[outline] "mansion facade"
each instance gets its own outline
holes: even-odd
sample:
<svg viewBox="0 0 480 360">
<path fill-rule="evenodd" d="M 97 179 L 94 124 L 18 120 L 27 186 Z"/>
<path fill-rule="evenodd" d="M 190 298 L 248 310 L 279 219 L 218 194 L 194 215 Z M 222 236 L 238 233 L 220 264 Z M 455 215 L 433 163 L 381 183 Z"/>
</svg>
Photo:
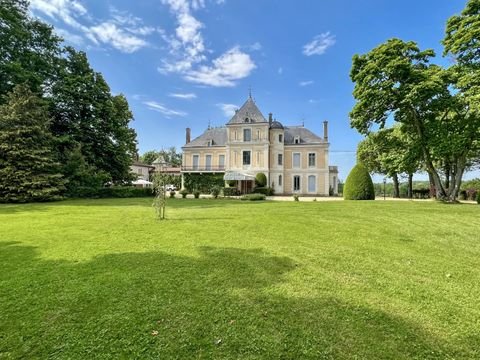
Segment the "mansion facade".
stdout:
<svg viewBox="0 0 480 360">
<path fill-rule="evenodd" d="M 241 108 L 237 110 L 226 126 L 217 128 L 209 128 L 203 134 L 192 140 L 190 138 L 190 129 L 186 128 L 186 143 L 183 147 L 182 174 L 189 173 L 223 173 L 225 181 L 235 180 L 236 187 L 243 193 L 253 192 L 255 176 L 259 173 L 264 173 L 267 178 L 267 184 L 274 189 L 276 195 L 285 194 L 293 194 L 319 196 L 326 196 L 338 193 L 338 167 L 329 165 L 328 122 L 324 121 L 324 131 L 323 138 L 318 136 L 303 126 L 283 126 L 280 122 L 276 121 L 270 112 L 268 120 L 263 116 L 251 96 L 250 96 Z"/>
</svg>

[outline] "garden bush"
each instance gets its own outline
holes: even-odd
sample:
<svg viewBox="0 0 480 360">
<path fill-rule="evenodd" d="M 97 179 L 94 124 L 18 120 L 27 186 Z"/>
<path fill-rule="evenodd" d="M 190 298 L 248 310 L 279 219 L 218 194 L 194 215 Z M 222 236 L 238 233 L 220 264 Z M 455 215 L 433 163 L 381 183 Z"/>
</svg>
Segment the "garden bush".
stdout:
<svg viewBox="0 0 480 360">
<path fill-rule="evenodd" d="M 254 193 L 258 193 L 263 194 L 267 196 L 271 196 L 274 195 L 274 189 L 269 187 L 257 187 L 254 189 Z"/>
<path fill-rule="evenodd" d="M 267 178 L 265 174 L 263 173 L 258 173 L 255 178 L 255 182 L 258 187 L 265 187 L 267 184 Z"/>
<path fill-rule="evenodd" d="M 220 188 L 224 186 L 223 174 L 215 174 L 206 173 L 202 174 L 184 174 L 184 183 L 185 187 L 189 192 L 193 192 L 194 189 L 202 192 L 203 193 L 210 193 L 213 187 L 216 186 L 220 187 Z"/>
<path fill-rule="evenodd" d="M 175 198 L 175 196 L 176 192 L 174 191 L 170 191 L 169 196 L 170 194 L 170 198 Z"/>
<path fill-rule="evenodd" d="M 107 187 L 99 189 L 97 197 L 104 198 L 122 198 L 143 197 L 150 197 L 154 195 L 153 188 L 140 188 L 129 186 L 113 186 L 111 187 Z"/>
<path fill-rule="evenodd" d="M 186 198 L 187 194 L 188 196 L 188 191 L 185 189 L 183 189 L 178 192 L 181 194 L 182 198 Z"/>
<path fill-rule="evenodd" d="M 197 199 L 198 199 L 200 195 L 200 191 L 198 190 L 194 190 L 196 191 L 193 191 L 194 198 Z"/>
<path fill-rule="evenodd" d="M 357 164 L 351 171 L 346 180 L 344 187 L 344 200 L 375 200 L 375 195 L 374 186 L 370 175 L 365 167 L 361 164 Z"/>
<path fill-rule="evenodd" d="M 480 204 L 480 192 L 478 192 L 477 195 L 477 204 Z"/>
<path fill-rule="evenodd" d="M 252 193 L 252 194 L 243 195 L 241 198 L 241 200 L 256 201 L 261 201 L 266 199 L 266 196 L 263 194 L 256 193 Z"/>
<path fill-rule="evenodd" d="M 299 201 L 299 195 L 298 194 L 294 194 L 293 197 L 294 201 Z"/>
<path fill-rule="evenodd" d="M 240 191 L 236 188 L 232 187 L 225 187 L 224 189 L 223 187 L 223 192 L 224 196 L 238 196 L 240 195 Z"/>
<path fill-rule="evenodd" d="M 216 186 L 214 186 L 213 188 L 212 186 L 211 194 L 215 199 L 218 198 L 218 197 L 220 193 L 220 187 Z"/>
</svg>

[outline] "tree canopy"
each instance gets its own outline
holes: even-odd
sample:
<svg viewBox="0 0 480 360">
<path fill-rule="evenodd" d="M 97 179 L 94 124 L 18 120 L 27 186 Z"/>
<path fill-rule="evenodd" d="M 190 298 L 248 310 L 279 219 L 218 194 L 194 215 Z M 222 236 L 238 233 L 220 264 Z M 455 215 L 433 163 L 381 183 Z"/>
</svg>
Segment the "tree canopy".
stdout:
<svg viewBox="0 0 480 360">
<path fill-rule="evenodd" d="M 451 18 L 447 25 L 447 33 L 444 41 L 446 54 L 454 55 L 457 61 L 450 67 L 442 67 L 431 62 L 435 54 L 433 50 L 421 50 L 415 42 L 391 39 L 378 46 L 366 54 L 354 56 L 350 77 L 355 85 L 353 94 L 357 102 L 350 114 L 351 126 L 367 136 L 376 126 L 380 129 L 391 128 L 394 123 L 399 123 L 411 147 L 417 147 L 421 152 L 422 160 L 434 183 L 437 198 L 452 201 L 456 200 L 465 168 L 477 157 L 480 135 L 480 118 L 479 114 L 480 84 L 478 61 L 480 56 L 478 27 L 471 26 L 478 22 L 480 5 L 478 0 L 471 0 L 462 14 Z M 444 168 L 449 168 L 448 176 L 441 176 Z"/>
</svg>

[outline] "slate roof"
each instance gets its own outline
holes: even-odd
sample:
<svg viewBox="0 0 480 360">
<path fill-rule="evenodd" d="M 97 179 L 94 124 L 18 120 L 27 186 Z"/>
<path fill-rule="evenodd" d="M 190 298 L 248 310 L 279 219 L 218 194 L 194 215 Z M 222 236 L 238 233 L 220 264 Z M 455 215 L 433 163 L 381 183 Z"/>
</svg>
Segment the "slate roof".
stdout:
<svg viewBox="0 0 480 360">
<path fill-rule="evenodd" d="M 249 97 L 239 110 L 237 110 L 235 114 L 227 124 L 227 125 L 232 124 L 238 124 L 250 122 L 255 123 L 267 122 L 266 119 L 258 108 L 253 99 Z M 248 121 L 245 120 L 248 119 Z"/>
<path fill-rule="evenodd" d="M 275 120 L 274 120 L 270 126 L 270 128 L 275 129 L 284 129 L 284 127 L 279 121 Z"/>
<path fill-rule="evenodd" d="M 286 125 L 284 135 L 284 144 L 287 145 L 294 144 L 295 136 L 299 136 L 300 140 L 300 144 L 305 144 L 324 143 L 323 139 L 304 127 L 302 126 L 297 126 L 287 127 Z"/>
<path fill-rule="evenodd" d="M 192 147 L 207 147 L 209 142 L 209 141 L 213 141 L 210 146 L 225 146 L 227 138 L 227 129 L 224 127 L 217 128 L 212 128 L 208 129 L 201 135 L 192 140 L 190 143 L 184 145 L 185 148 Z"/>
</svg>

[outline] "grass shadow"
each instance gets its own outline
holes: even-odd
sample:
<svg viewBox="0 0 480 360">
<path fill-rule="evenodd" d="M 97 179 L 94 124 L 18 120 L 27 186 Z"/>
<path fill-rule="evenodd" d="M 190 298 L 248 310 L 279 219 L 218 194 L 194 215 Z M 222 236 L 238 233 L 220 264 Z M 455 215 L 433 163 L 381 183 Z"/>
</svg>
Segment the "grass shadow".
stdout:
<svg viewBox="0 0 480 360">
<path fill-rule="evenodd" d="M 247 250 L 232 248 L 199 247 L 197 256 L 189 257 L 160 252 L 108 254 L 85 262 L 42 260 L 36 248 L 11 243 L 0 243 L 0 358 L 136 358 L 149 359 L 168 358 L 181 359 L 198 358 L 221 359 L 258 358 L 276 359 L 363 358 L 390 358 L 394 359 L 462 357 L 455 346 L 428 333 L 418 325 L 374 308 L 352 304 L 330 295 L 314 298 L 290 297 L 281 290 L 289 274 L 299 266 L 288 257 L 273 256 L 260 249 Z"/>
</svg>

